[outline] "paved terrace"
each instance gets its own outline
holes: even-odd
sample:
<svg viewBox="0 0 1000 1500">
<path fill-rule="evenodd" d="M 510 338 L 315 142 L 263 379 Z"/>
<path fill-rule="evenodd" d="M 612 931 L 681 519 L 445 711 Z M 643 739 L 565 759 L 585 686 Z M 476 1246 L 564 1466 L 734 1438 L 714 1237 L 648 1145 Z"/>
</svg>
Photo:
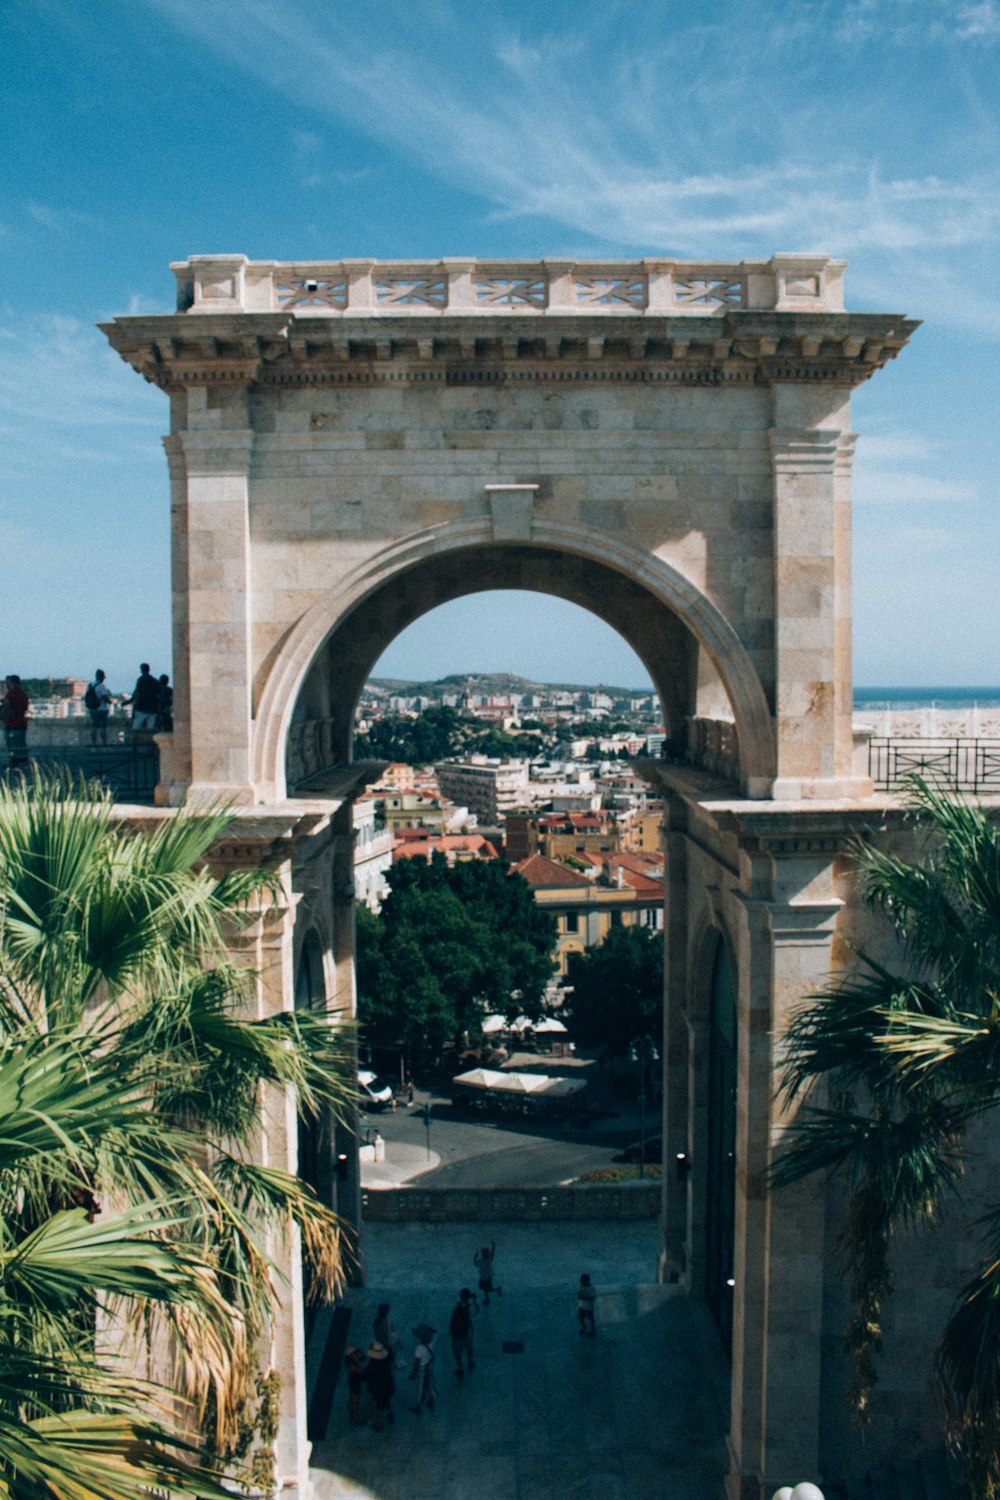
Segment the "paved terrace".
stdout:
<svg viewBox="0 0 1000 1500">
<path fill-rule="evenodd" d="M 728 1371 L 714 1326 L 704 1306 L 690 1302 L 678 1288 L 652 1285 L 658 1226 L 649 1222 L 632 1224 L 365 1225 L 369 1288 L 354 1295 L 348 1342 L 368 1345 L 375 1305 L 387 1299 L 400 1334 L 407 1368 L 397 1372 L 396 1424 L 380 1432 L 349 1426 L 344 1381 L 338 1381 L 326 1440 L 314 1446 L 312 1475 L 319 1500 L 724 1500 Z M 476 1370 L 462 1382 L 455 1380 L 447 1332 L 448 1317 L 460 1285 L 476 1285 L 472 1257 L 477 1245 L 494 1239 L 502 1294 L 474 1319 Z M 412 1415 L 408 1369 L 413 1347 L 411 1327 L 426 1320 L 438 1329 L 435 1364 L 440 1396 L 435 1412 Z M 579 1337 L 574 1286 L 585 1269 L 598 1287 L 597 1339 Z M 505 1352 L 504 1345 L 523 1345 L 523 1352 Z"/>
</svg>

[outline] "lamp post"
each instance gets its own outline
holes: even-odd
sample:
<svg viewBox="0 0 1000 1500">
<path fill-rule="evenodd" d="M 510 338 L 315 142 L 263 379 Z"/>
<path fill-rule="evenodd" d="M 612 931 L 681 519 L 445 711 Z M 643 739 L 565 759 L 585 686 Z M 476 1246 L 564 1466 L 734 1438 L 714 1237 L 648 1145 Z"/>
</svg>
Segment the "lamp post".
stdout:
<svg viewBox="0 0 1000 1500">
<path fill-rule="evenodd" d="M 634 1039 L 630 1045 L 627 1056 L 629 1061 L 639 1067 L 639 1084 L 638 1101 L 640 1117 L 640 1143 L 639 1178 L 643 1181 L 645 1173 L 646 1126 L 646 1092 L 645 1094 L 647 1068 L 659 1061 L 659 1053 L 652 1039 L 648 1034 Z"/>
</svg>

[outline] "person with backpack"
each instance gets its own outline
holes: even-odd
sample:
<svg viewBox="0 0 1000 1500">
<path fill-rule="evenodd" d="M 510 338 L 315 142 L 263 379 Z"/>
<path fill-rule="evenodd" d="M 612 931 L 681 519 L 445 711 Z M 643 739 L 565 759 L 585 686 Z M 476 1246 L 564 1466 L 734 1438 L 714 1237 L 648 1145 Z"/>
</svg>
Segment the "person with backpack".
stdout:
<svg viewBox="0 0 1000 1500">
<path fill-rule="evenodd" d="M 464 1379 L 463 1356 L 466 1360 L 469 1373 L 474 1369 L 472 1330 L 472 1312 L 473 1294 L 469 1288 L 463 1287 L 450 1317 L 449 1330 L 455 1364 L 455 1376 L 460 1379 Z"/>
<path fill-rule="evenodd" d="M 98 668 L 93 681 L 88 685 L 84 697 L 84 704 L 90 716 L 90 730 L 91 746 L 96 747 L 99 741 L 106 746 L 111 704 L 111 693 L 106 683 L 106 673 Z"/>
</svg>

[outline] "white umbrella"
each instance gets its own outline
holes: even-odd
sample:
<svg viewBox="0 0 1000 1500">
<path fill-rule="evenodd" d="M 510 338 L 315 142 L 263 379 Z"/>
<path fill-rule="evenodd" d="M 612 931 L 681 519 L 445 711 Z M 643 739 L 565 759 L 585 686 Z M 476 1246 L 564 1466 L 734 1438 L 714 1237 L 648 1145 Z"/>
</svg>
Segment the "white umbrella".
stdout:
<svg viewBox="0 0 1000 1500">
<path fill-rule="evenodd" d="M 538 1021 L 533 1028 L 536 1034 L 564 1034 L 568 1032 L 568 1028 L 564 1024 L 554 1017 L 547 1017 Z"/>
<path fill-rule="evenodd" d="M 511 1024 L 511 1029 L 520 1033 L 533 1029 L 533 1023 L 530 1017 L 522 1014 L 517 1017 Z"/>
<path fill-rule="evenodd" d="M 506 1019 L 503 1015 L 493 1014 L 485 1017 L 482 1022 L 480 1029 L 484 1035 L 494 1035 L 506 1029 L 507 1024 Z"/>
</svg>

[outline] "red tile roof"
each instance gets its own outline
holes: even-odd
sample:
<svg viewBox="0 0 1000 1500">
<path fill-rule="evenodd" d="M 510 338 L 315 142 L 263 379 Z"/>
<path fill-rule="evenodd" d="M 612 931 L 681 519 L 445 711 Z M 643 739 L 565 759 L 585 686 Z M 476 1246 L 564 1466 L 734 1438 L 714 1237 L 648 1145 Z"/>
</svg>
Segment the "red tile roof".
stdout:
<svg viewBox="0 0 1000 1500">
<path fill-rule="evenodd" d="M 584 875 L 558 862 L 537 853 L 513 866 L 514 870 L 532 886 L 536 888 L 544 888 L 578 886 L 589 886 L 590 882 Z"/>
</svg>

